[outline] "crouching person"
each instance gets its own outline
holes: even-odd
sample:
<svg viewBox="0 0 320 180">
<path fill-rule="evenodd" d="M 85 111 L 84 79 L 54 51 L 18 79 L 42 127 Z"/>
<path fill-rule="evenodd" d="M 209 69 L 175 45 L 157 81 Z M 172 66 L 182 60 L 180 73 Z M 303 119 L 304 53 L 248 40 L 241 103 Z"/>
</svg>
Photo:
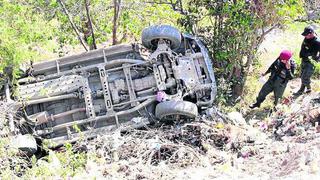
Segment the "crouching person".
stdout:
<svg viewBox="0 0 320 180">
<path fill-rule="evenodd" d="M 273 91 L 274 93 L 274 105 L 276 106 L 282 97 L 288 82 L 290 80 L 293 78 L 294 71 L 296 67 L 295 63 L 293 59 L 291 59 L 292 55 L 292 52 L 287 50 L 283 50 L 280 54 L 280 56 L 279 56 L 262 76 L 264 76 L 269 73 L 271 73 L 271 74 L 267 82 L 265 83 L 260 91 L 255 103 L 249 106 L 251 108 L 260 107 L 261 103 L 265 100 L 266 96 Z"/>
</svg>

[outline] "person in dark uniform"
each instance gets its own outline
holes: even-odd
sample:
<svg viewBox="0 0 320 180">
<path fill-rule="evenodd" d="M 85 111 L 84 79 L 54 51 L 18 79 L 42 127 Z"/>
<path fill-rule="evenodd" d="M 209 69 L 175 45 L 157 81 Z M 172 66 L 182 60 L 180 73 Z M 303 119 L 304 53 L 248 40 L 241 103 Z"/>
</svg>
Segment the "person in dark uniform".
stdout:
<svg viewBox="0 0 320 180">
<path fill-rule="evenodd" d="M 320 40 L 316 35 L 314 30 L 312 26 L 307 26 L 302 34 L 305 37 L 302 44 L 299 56 L 302 60 L 301 61 L 301 85 L 299 90 L 295 93 L 292 95 L 300 95 L 304 92 L 306 87 L 306 93 L 310 93 L 311 91 L 311 81 L 310 79 L 314 71 L 315 67 L 311 59 L 316 60 L 314 61 L 319 61 L 320 57 Z"/>
<path fill-rule="evenodd" d="M 274 93 L 274 105 L 276 106 L 278 103 L 279 99 L 281 99 L 285 90 L 287 84 L 289 80 L 293 78 L 294 71 L 296 67 L 293 59 L 291 59 L 292 55 L 292 52 L 287 50 L 283 50 L 280 54 L 280 56 L 279 56 L 262 76 L 264 76 L 269 73 L 271 73 L 271 74 L 267 82 L 265 83 L 260 91 L 255 103 L 249 106 L 252 109 L 256 107 L 260 107 L 261 103 L 265 100 L 266 96 L 273 91 Z"/>
</svg>

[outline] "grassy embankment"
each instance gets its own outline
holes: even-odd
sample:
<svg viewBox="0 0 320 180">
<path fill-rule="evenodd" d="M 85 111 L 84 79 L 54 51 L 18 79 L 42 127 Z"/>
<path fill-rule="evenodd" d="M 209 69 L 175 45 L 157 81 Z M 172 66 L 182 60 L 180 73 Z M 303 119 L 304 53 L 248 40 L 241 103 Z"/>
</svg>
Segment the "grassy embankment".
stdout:
<svg viewBox="0 0 320 180">
<path fill-rule="evenodd" d="M 259 112 L 264 113 L 268 110 L 272 108 L 273 102 L 272 95 L 269 95 L 259 110 L 253 110 L 249 110 L 248 105 L 254 102 L 263 84 L 259 82 L 260 74 L 266 71 L 267 69 L 278 56 L 282 50 L 286 49 L 290 50 L 294 52 L 294 59 L 297 64 L 297 69 L 295 74 L 296 78 L 288 83 L 288 85 L 284 94 L 284 97 L 290 97 L 292 93 L 298 90 L 300 86 L 300 80 L 299 76 L 300 72 L 300 66 L 301 60 L 299 57 L 299 53 L 303 37 L 301 34 L 304 28 L 308 24 L 304 23 L 294 23 L 289 25 L 282 30 L 277 30 L 269 34 L 264 41 L 260 47 L 257 58 L 259 63 L 254 66 L 254 70 L 252 71 L 247 79 L 242 99 L 240 103 L 235 106 L 235 108 L 240 110 L 245 114 L 252 114 L 253 111 L 259 114 Z M 317 63 L 315 72 L 312 79 L 312 90 L 315 92 L 320 92 L 320 63 Z M 266 80 L 269 75 L 265 76 Z M 263 115 L 262 118 L 267 116 Z"/>
</svg>

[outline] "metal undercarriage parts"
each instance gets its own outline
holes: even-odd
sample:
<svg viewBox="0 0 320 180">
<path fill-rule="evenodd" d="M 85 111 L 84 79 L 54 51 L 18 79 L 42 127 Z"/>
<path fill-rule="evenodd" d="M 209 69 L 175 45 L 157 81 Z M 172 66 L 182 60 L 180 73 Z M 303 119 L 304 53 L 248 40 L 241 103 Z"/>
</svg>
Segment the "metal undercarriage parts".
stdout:
<svg viewBox="0 0 320 180">
<path fill-rule="evenodd" d="M 39 139 L 48 139 L 59 145 L 65 142 L 72 142 L 77 140 L 80 133 L 84 134 L 88 137 L 93 137 L 100 133 L 111 130 L 123 124 L 130 124 L 136 127 L 145 123 L 136 124 L 131 121 L 133 117 L 143 116 L 153 120 L 185 118 L 195 118 L 201 110 L 212 107 L 216 92 L 216 85 L 210 58 L 204 45 L 198 38 L 181 33 L 176 29 L 170 26 L 153 26 L 146 29 L 142 35 L 142 46 L 137 44 L 112 46 L 108 48 L 91 51 L 87 53 L 65 57 L 32 65 L 32 75 L 19 79 L 17 90 L 13 99 L 17 108 L 21 109 L 20 114 L 24 115 L 19 119 L 13 119 L 18 134 L 25 135 L 29 134 Z M 11 100 L 9 85 L 6 94 L 7 99 Z M 160 92 L 161 98 L 157 96 Z"/>
</svg>

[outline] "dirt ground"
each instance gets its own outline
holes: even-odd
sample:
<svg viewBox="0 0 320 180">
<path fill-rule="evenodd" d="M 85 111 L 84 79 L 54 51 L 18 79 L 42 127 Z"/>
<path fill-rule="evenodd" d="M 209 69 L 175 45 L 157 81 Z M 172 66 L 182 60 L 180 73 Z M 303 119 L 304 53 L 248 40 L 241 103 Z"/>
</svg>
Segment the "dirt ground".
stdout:
<svg viewBox="0 0 320 180">
<path fill-rule="evenodd" d="M 315 120 L 307 117 L 311 109 L 319 108 L 320 102 L 320 93 L 314 93 L 291 100 L 290 105 L 285 105 L 276 112 L 272 113 L 268 121 L 252 120 L 247 123 L 243 122 L 239 116 L 227 125 L 207 118 L 190 123 L 173 125 L 168 128 L 152 128 L 142 133 L 135 131 L 119 138 L 116 134 L 110 134 L 88 144 L 88 152 L 92 151 L 97 152 L 97 144 L 103 144 L 104 149 L 113 149 L 118 155 L 107 158 L 104 154 L 103 159 L 110 159 L 110 162 L 100 163 L 89 161 L 86 166 L 86 172 L 77 176 L 78 179 L 96 177 L 112 179 L 305 179 L 309 178 L 316 179 L 320 178 L 320 128 L 316 128 L 314 124 Z M 119 146 L 112 148 L 104 142 L 105 138 L 109 140 L 109 144 L 116 142 Z M 301 104 L 299 108 L 295 107 Z"/>
<path fill-rule="evenodd" d="M 228 113 L 224 118 L 214 109 L 207 115 L 201 117 L 193 122 L 179 123 L 169 126 L 148 126 L 143 130 L 132 130 L 123 134 L 118 131 L 103 135 L 91 141 L 83 140 L 75 144 L 74 148 L 88 154 L 87 158 L 82 171 L 76 173 L 71 179 L 198 179 L 293 179 L 320 179 L 320 127 L 315 123 L 320 121 L 318 112 L 320 111 L 320 79 L 313 79 L 313 93 L 293 98 L 292 93 L 298 90 L 300 85 L 300 79 L 297 78 L 289 82 L 285 94 L 285 99 L 276 111 L 270 112 L 270 109 L 262 108 L 254 110 L 246 110 L 247 114 L 241 114 L 237 112 Z M 262 62 L 261 72 L 268 67 L 282 48 L 299 38 L 299 35 L 295 36 L 286 34 L 280 38 L 276 38 L 283 32 L 277 31 L 267 37 L 260 50 Z M 66 167 L 52 150 L 48 156 L 49 161 L 40 159 L 35 163 L 34 168 L 48 167 L 56 175 L 51 177 L 43 177 L 33 173 L 25 178 L 29 179 L 38 178 L 61 179 L 59 173 Z M 299 43 L 289 49 L 295 51 L 300 44 L 300 38 Z M 283 39 L 292 39 L 283 44 Z"/>
</svg>

